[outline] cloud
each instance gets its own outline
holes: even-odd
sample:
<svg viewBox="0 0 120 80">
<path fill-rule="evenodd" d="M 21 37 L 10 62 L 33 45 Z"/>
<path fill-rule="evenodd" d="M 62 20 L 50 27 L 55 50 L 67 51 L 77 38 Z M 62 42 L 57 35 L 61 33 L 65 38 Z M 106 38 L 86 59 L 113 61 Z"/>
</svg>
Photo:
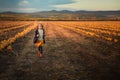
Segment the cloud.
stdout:
<svg viewBox="0 0 120 80">
<path fill-rule="evenodd" d="M 120 8 L 118 7 L 120 7 L 119 3 L 120 1 L 116 0 L 90 0 L 92 1 L 84 0 L 72 0 L 73 2 L 74 3 L 66 4 L 54 5 L 52 6 L 58 9 L 62 9 L 75 10 L 119 10 Z"/>
<path fill-rule="evenodd" d="M 21 12 L 33 12 L 40 11 L 36 8 L 16 8 L 16 11 Z"/>
<path fill-rule="evenodd" d="M 29 12 L 40 11 L 36 8 L 0 8 L 1 11 L 9 11 L 22 12 Z"/>
<path fill-rule="evenodd" d="M 20 6 L 25 6 L 29 4 L 29 1 L 27 0 L 23 0 L 17 4 Z"/>
<path fill-rule="evenodd" d="M 30 10 L 34 11 L 32 10 L 38 10 L 35 8 L 19 8 L 16 10 L 27 11 L 32 11 Z"/>
<path fill-rule="evenodd" d="M 120 10 L 120 4 L 119 6 L 120 0 L 0 0 L 0 12 L 5 11 L 21 11 L 21 13 L 23 9 L 24 13 L 26 11 L 30 11 L 28 12 L 33 11 L 31 12 L 36 11 L 55 10 Z"/>
<path fill-rule="evenodd" d="M 66 9 L 79 10 L 81 5 L 81 1 L 79 0 L 71 0 L 74 2 L 72 3 L 66 4 L 54 5 L 52 6 L 58 9 Z"/>
</svg>

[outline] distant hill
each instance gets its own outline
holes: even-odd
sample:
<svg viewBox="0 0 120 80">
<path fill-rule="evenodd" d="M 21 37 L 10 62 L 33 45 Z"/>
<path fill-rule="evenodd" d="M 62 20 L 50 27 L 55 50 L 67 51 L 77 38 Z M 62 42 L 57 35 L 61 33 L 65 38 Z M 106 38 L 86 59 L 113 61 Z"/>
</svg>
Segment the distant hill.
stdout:
<svg viewBox="0 0 120 80">
<path fill-rule="evenodd" d="M 74 11 L 64 10 L 60 11 L 53 10 L 49 11 L 43 11 L 31 13 L 21 13 L 8 11 L 6 12 L 1 12 L 0 15 L 0 19 L 3 20 L 79 20 L 77 21 L 82 20 L 120 20 L 120 10 L 118 11 L 82 11 L 84 10 L 80 11 Z"/>
</svg>

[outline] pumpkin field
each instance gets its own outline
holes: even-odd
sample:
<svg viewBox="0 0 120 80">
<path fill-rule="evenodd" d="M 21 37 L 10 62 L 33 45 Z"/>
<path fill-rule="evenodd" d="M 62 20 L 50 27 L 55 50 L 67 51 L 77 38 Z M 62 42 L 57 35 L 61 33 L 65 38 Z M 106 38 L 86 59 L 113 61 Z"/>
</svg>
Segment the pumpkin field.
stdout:
<svg viewBox="0 0 120 80">
<path fill-rule="evenodd" d="M 120 75 L 119 77 L 120 71 L 120 21 L 0 21 L 0 80 L 120 80 Z M 45 30 L 45 39 L 46 43 L 43 46 L 43 57 L 39 58 L 37 54 L 37 49 L 33 42 L 33 40 L 35 33 L 36 28 L 39 23 L 43 25 Z"/>
</svg>

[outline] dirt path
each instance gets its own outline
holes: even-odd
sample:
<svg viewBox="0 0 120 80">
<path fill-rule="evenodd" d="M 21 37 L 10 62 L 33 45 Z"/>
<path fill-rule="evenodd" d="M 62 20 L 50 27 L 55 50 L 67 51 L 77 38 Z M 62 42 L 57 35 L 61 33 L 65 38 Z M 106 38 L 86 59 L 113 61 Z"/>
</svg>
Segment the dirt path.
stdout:
<svg viewBox="0 0 120 80">
<path fill-rule="evenodd" d="M 65 28 L 49 23 L 49 24 L 45 26 L 46 32 L 46 43 L 44 46 L 44 50 L 43 52 L 44 56 L 43 58 L 39 58 L 36 53 L 37 49 L 36 48 L 32 42 L 33 42 L 34 31 L 33 31 L 30 33 L 24 38 L 20 40 L 16 41 L 16 42 L 13 46 L 13 48 L 17 55 L 18 53 L 21 55 L 17 56 L 13 56 L 11 57 L 9 56 L 5 57 L 6 63 L 2 63 L 5 64 L 7 63 L 7 65 L 0 65 L 3 66 L 9 66 L 2 68 L 5 70 L 0 70 L 0 80 L 111 80 L 115 77 L 117 77 L 118 73 L 114 72 L 110 72 L 112 68 L 115 68 L 108 65 L 104 65 L 107 63 L 101 60 L 103 59 L 97 57 L 96 55 L 93 55 L 98 52 L 95 49 L 93 50 L 94 47 L 90 46 L 92 43 L 93 42 L 88 39 L 87 39 L 82 35 L 80 34 Z M 9 59 L 8 61 L 6 60 Z"/>
</svg>

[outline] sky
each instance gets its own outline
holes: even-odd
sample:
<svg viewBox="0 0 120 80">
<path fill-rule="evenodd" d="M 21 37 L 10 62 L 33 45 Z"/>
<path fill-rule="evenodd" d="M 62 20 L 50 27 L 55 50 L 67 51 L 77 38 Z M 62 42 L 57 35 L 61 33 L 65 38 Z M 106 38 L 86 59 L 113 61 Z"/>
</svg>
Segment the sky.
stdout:
<svg viewBox="0 0 120 80">
<path fill-rule="evenodd" d="M 74 11 L 79 10 L 97 11 L 113 10 L 120 10 L 120 0 L 0 0 L 0 12 L 8 11 L 21 12 L 34 12 L 41 11 L 56 10 L 70 10 Z"/>
</svg>

